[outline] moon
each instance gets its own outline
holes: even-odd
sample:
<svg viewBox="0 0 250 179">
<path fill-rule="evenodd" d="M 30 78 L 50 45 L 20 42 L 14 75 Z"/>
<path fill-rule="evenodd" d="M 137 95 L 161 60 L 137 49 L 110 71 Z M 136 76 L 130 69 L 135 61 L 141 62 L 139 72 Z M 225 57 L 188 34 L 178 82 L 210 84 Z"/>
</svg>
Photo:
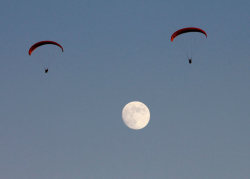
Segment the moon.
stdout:
<svg viewBox="0 0 250 179">
<path fill-rule="evenodd" d="M 144 103 L 138 101 L 134 101 L 125 105 L 122 111 L 122 117 L 123 121 L 126 125 L 128 127 L 135 130 L 138 130 L 143 128 L 146 127 L 149 122 L 150 118 L 150 112 L 148 108 Z"/>
</svg>

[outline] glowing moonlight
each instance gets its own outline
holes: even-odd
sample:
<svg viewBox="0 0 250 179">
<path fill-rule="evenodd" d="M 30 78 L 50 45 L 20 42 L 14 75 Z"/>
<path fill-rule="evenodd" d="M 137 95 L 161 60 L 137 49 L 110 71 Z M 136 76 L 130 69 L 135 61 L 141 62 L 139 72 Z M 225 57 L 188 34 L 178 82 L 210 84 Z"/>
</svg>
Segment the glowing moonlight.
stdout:
<svg viewBox="0 0 250 179">
<path fill-rule="evenodd" d="M 147 106 L 143 103 L 138 101 L 133 101 L 135 102 L 131 102 L 126 105 L 125 106 L 122 111 L 122 118 L 125 124 L 130 128 L 136 130 L 144 128 L 149 123 L 150 117 L 150 112 Z"/>
</svg>

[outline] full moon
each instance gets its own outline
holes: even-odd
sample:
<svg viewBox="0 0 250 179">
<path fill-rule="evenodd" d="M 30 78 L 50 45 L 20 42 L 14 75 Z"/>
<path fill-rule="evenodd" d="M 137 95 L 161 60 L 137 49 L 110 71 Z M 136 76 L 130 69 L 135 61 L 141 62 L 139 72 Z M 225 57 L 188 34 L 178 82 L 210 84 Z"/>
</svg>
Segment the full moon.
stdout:
<svg viewBox="0 0 250 179">
<path fill-rule="evenodd" d="M 134 101 L 125 105 L 122 111 L 122 118 L 125 124 L 130 128 L 136 130 L 144 128 L 149 123 L 150 117 L 150 112 L 148 108 L 144 103 L 138 101 Z"/>
</svg>

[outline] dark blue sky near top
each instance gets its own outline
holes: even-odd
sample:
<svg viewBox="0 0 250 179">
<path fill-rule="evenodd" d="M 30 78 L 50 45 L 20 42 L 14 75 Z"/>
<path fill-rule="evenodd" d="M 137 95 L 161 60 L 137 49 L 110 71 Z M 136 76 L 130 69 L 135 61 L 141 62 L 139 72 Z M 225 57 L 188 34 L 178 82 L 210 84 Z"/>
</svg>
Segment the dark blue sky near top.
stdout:
<svg viewBox="0 0 250 179">
<path fill-rule="evenodd" d="M 167 1 L 160 0 L 152 1 L 129 0 L 125 1 L 55 0 L 33 1 L 3 0 L 0 7 L 0 83 L 0 178 L 9 179 L 17 178 L 22 179 L 70 179 L 109 179 L 126 178 L 147 179 L 157 178 L 192 179 L 196 178 L 209 179 L 248 179 L 250 175 L 250 109 L 250 34 L 250 1 L 246 0 L 197 1 L 193 0 Z M 170 35 L 178 29 L 190 26 L 199 27 L 207 32 L 209 38 L 201 40 L 194 50 L 193 64 L 189 65 L 184 51 L 176 45 L 178 43 L 170 42 Z M 145 103 L 150 108 L 151 120 L 147 127 L 138 131 L 131 130 L 124 125 L 121 118 L 121 112 L 124 105 L 135 100 Z M 53 46 L 42 47 L 29 56 L 28 49 L 34 43 L 42 40 L 51 40 L 60 43 L 64 48 L 64 52 Z M 49 73 L 44 75 L 43 61 L 50 60 Z"/>
</svg>

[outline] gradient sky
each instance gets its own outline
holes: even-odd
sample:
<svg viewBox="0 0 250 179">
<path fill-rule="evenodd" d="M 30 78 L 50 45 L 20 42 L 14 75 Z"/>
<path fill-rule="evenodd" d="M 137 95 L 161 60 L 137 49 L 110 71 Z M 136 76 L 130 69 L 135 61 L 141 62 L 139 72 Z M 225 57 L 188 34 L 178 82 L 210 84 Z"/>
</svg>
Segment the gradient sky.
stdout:
<svg viewBox="0 0 250 179">
<path fill-rule="evenodd" d="M 196 0 L 143 0 L 108 0 L 104 1 L 92 0 L 1 0 L 0 19 L 1 24 L 0 37 L 0 83 L 0 178 L 7 179 L 162 179 L 250 179 L 250 69 L 250 0 L 212 0 L 208 1 Z M 209 36 L 194 50 L 196 54 L 191 65 L 187 63 L 185 53 L 169 40 L 171 35 L 177 29 L 189 26 L 201 27 Z M 151 120 L 147 127 L 138 131 L 131 130 L 124 125 L 121 118 L 121 112 L 124 105 L 135 100 L 145 103 L 150 108 Z M 32 56 L 28 56 L 28 49 L 34 43 L 43 40 L 55 40 L 64 47 L 64 54 L 56 47 L 43 47 Z M 54 57 L 47 76 L 40 63 L 43 58 Z M 51 49 L 53 49 L 53 54 L 47 55 Z"/>
</svg>

